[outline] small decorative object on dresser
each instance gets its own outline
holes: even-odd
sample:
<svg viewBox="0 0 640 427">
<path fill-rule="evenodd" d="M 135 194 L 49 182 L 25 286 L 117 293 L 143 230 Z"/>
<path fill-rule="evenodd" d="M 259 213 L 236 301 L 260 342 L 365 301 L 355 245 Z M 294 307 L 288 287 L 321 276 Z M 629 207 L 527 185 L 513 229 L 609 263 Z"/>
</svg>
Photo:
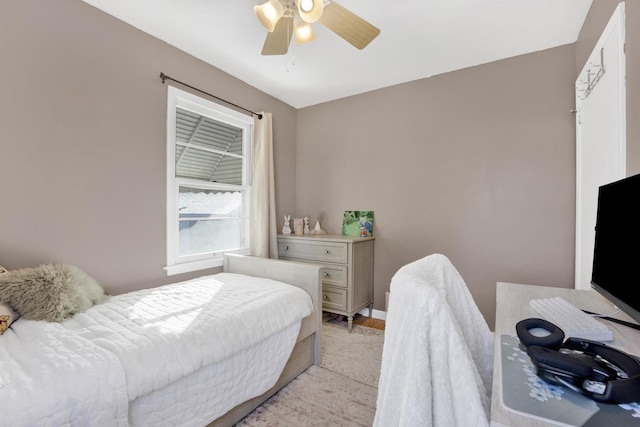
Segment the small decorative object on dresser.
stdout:
<svg viewBox="0 0 640 427">
<path fill-rule="evenodd" d="M 322 228 L 320 222 L 320 216 L 316 216 L 316 221 L 314 227 L 311 231 L 310 234 L 315 235 L 327 234 L 325 230 L 323 229 Z"/>
<path fill-rule="evenodd" d="M 304 225 L 303 218 L 294 218 L 293 221 L 294 229 L 293 227 L 294 233 L 294 234 L 299 235 L 305 234 L 304 233 Z"/>
<path fill-rule="evenodd" d="M 347 236 L 371 237 L 373 234 L 373 211 L 345 211 L 343 216 L 342 235 Z"/>
<path fill-rule="evenodd" d="M 284 223 L 282 231 L 282 233 L 286 235 L 290 235 L 292 231 L 290 225 L 290 215 L 285 215 L 284 218 Z"/>
<path fill-rule="evenodd" d="M 309 224 L 309 217 L 304 217 L 304 234 L 308 234 L 310 233 Z"/>
<path fill-rule="evenodd" d="M 325 234 L 320 236 L 311 234 L 302 236 L 292 235 L 278 235 L 278 254 L 281 259 L 317 264 L 321 264 L 322 286 L 322 310 L 346 316 L 348 320 L 349 332 L 352 328 L 354 315 L 368 306 L 371 317 L 373 304 L 373 275 L 374 237 L 355 237 Z"/>
</svg>

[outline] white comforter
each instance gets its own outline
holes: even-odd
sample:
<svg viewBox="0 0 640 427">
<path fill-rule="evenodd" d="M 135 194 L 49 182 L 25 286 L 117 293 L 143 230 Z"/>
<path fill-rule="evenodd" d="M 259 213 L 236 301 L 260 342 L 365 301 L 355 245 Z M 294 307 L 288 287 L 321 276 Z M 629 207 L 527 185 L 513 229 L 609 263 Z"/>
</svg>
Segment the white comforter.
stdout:
<svg viewBox="0 0 640 427">
<path fill-rule="evenodd" d="M 115 355 L 96 346 L 72 332 L 66 330 L 59 324 L 18 319 L 0 338 L 0 426 L 48 426 L 52 427 L 74 425 L 81 426 L 128 426 L 127 410 L 128 402 L 124 374 Z"/>
<path fill-rule="evenodd" d="M 8 420 L 7 425 L 127 425 L 127 402 L 159 389 L 204 367 L 238 353 L 302 319 L 311 313 L 312 305 L 309 295 L 301 289 L 271 280 L 236 274 L 222 273 L 185 282 L 119 295 L 60 324 L 19 320 L 0 338 L 0 361 L 3 371 L 0 380 L 0 411 L 3 423 Z M 78 414 L 86 417 L 87 423 L 79 421 Z M 11 375 L 5 375 L 5 368 L 10 368 Z M 295 345 L 295 335 L 289 347 Z"/>
</svg>

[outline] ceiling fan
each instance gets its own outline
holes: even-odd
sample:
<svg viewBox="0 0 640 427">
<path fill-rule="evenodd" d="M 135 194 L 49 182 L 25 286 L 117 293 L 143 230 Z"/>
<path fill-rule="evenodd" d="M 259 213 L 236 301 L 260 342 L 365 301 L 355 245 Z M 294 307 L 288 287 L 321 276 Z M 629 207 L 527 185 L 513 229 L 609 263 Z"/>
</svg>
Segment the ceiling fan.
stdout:
<svg viewBox="0 0 640 427">
<path fill-rule="evenodd" d="M 315 0 L 269 0 L 262 4 L 254 6 L 254 12 L 259 21 L 268 31 L 262 50 L 262 55 L 283 55 L 287 53 L 292 36 L 295 36 L 295 44 L 303 44 L 316 39 L 310 24 L 317 21 L 358 49 L 362 49 L 380 34 L 381 30 L 333 1 Z"/>
</svg>

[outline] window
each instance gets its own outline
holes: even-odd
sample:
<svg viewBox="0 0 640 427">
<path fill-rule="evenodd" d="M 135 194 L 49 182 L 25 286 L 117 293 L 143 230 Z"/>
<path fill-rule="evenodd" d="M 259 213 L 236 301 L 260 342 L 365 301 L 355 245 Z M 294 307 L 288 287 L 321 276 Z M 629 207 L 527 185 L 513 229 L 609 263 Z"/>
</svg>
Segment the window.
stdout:
<svg viewBox="0 0 640 427">
<path fill-rule="evenodd" d="M 167 134 L 167 263 L 166 270 L 169 275 L 209 268 L 222 265 L 222 254 L 226 252 L 249 254 L 251 206 L 251 163 L 253 118 L 173 87 L 168 86 Z"/>
</svg>

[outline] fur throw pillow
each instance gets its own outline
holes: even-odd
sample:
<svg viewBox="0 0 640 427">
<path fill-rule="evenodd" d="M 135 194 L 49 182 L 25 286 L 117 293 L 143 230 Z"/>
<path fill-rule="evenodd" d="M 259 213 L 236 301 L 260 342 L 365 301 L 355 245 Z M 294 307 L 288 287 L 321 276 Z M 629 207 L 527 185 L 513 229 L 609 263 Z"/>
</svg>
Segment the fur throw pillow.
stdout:
<svg viewBox="0 0 640 427">
<path fill-rule="evenodd" d="M 103 289 L 97 282 L 75 266 L 60 264 L 44 264 L 36 267 L 9 271 L 0 275 L 0 303 L 9 304 L 23 319 L 38 320 L 43 320 L 51 322 L 60 322 L 99 303 L 103 302 L 108 298 Z"/>
</svg>

